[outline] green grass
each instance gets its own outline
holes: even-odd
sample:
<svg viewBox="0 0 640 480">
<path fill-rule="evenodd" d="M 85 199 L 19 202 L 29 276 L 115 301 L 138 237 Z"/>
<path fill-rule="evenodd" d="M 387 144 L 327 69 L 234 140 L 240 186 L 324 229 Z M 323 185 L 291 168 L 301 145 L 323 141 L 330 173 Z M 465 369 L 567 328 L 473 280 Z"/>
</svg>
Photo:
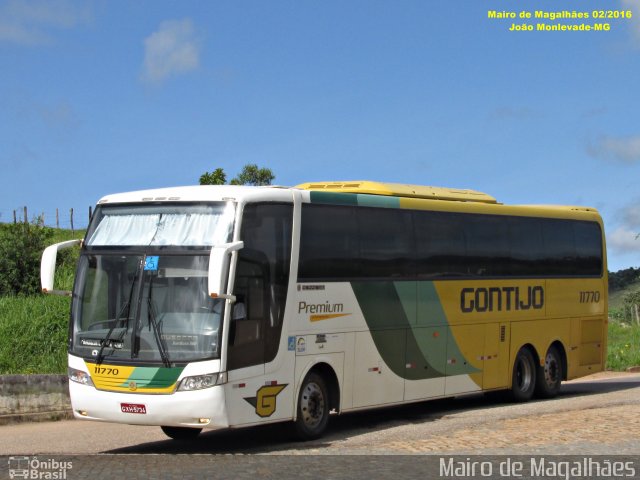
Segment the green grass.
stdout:
<svg viewBox="0 0 640 480">
<path fill-rule="evenodd" d="M 52 239 L 50 243 L 53 244 L 68 240 L 75 239 L 79 239 L 84 237 L 86 230 L 76 230 L 73 232 L 69 229 L 53 229 L 53 235 Z"/>
<path fill-rule="evenodd" d="M 38 295 L 27 297 L 0 297 L 0 374 L 66 373 L 66 357 L 70 301 L 68 297 Z"/>
<path fill-rule="evenodd" d="M 44 295 L 34 295 L 32 296 L 8 296 L 0 297 L 0 374 L 65 373 L 67 360 L 66 356 L 70 305 L 70 297 Z M 55 288 L 62 290 L 72 290 L 79 249 L 77 247 L 59 252 L 59 261 L 56 269 Z M 52 244 L 72 239 L 82 238 L 84 231 L 54 230 L 54 235 L 49 243 Z"/>
<path fill-rule="evenodd" d="M 631 366 L 640 366 L 640 326 L 614 321 L 609 322 L 608 337 L 608 346 L 607 369 L 613 370 L 622 371 Z"/>
</svg>

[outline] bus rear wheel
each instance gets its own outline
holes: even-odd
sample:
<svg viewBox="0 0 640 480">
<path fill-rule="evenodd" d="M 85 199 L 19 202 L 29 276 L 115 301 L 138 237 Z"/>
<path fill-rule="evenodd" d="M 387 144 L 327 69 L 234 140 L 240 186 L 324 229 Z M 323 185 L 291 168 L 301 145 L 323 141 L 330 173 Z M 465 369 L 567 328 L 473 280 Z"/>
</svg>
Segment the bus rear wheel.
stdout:
<svg viewBox="0 0 640 480">
<path fill-rule="evenodd" d="M 328 390 L 323 377 L 315 372 L 311 372 L 306 376 L 299 393 L 297 408 L 297 417 L 295 423 L 295 430 L 298 437 L 302 440 L 310 440 L 318 438 L 324 433 L 328 422 L 330 408 Z"/>
<path fill-rule="evenodd" d="M 536 385 L 536 366 L 534 358 L 530 350 L 526 348 L 521 348 L 516 356 L 514 364 L 512 378 L 511 397 L 513 401 L 520 402 L 526 402 L 532 398 Z"/>
<path fill-rule="evenodd" d="M 544 366 L 538 366 L 535 394 L 542 398 L 552 398 L 558 395 L 561 386 L 563 366 L 561 356 L 556 346 L 550 346 L 546 354 Z"/>
<path fill-rule="evenodd" d="M 194 439 L 199 435 L 202 430 L 201 428 L 176 427 L 166 426 L 162 426 L 161 428 L 164 433 L 169 437 L 175 440 L 181 440 Z"/>
</svg>

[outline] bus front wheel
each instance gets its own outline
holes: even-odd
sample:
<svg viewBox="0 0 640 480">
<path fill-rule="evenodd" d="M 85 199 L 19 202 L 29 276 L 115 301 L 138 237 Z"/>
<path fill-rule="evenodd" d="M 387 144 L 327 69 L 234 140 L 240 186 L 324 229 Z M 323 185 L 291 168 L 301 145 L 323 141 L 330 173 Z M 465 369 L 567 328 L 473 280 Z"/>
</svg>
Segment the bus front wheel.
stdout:
<svg viewBox="0 0 640 480">
<path fill-rule="evenodd" d="M 536 385 L 536 364 L 533 356 L 530 350 L 525 347 L 519 350 L 514 363 L 512 378 L 511 396 L 514 401 L 519 402 L 526 402 L 532 398 Z"/>
<path fill-rule="evenodd" d="M 175 427 L 165 426 L 160 427 L 164 433 L 169 437 L 175 440 L 181 440 L 194 439 L 199 435 L 202 430 L 201 428 Z"/>
<path fill-rule="evenodd" d="M 310 440 L 318 438 L 322 435 L 327 426 L 329 415 L 329 401 L 328 390 L 323 377 L 317 373 L 311 372 L 305 378 L 302 384 L 299 395 L 297 405 L 297 417 L 295 423 L 295 429 L 298 437 L 302 440 Z"/>
<path fill-rule="evenodd" d="M 542 398 L 552 398 L 558 395 L 561 386 L 562 376 L 562 359 L 556 346 L 550 346 L 546 354 L 544 366 L 538 366 L 536 385 L 536 395 Z"/>
</svg>

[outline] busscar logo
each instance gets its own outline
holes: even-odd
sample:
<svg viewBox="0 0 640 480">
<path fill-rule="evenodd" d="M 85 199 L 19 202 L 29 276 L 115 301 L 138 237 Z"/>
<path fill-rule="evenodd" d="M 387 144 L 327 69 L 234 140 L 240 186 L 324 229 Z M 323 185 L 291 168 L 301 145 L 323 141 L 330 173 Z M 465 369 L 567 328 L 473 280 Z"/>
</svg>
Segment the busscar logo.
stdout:
<svg viewBox="0 0 640 480">
<path fill-rule="evenodd" d="M 257 390 L 256 397 L 243 398 L 254 407 L 256 414 L 262 418 L 270 417 L 275 411 L 277 406 L 276 402 L 276 398 L 278 395 L 288 384 L 279 384 L 275 385 L 266 385 Z"/>
</svg>

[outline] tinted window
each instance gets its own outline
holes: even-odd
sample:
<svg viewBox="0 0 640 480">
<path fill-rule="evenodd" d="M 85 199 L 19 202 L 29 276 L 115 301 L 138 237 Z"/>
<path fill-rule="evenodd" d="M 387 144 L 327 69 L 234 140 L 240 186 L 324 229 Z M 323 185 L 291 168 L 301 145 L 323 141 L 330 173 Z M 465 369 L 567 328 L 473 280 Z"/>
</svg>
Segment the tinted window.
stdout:
<svg viewBox="0 0 640 480">
<path fill-rule="evenodd" d="M 300 247 L 299 276 L 303 278 L 351 278 L 360 276 L 360 270 L 358 236 L 358 225 L 355 208 L 338 206 L 304 204 L 302 210 L 302 229 Z"/>
<path fill-rule="evenodd" d="M 234 290 L 237 300 L 234 308 L 229 335 L 228 369 L 234 369 L 269 362 L 275 358 L 278 349 L 287 294 L 291 251 L 292 219 L 292 205 L 286 204 L 263 203 L 245 205 L 240 236 L 245 246 L 239 251 Z"/>
<path fill-rule="evenodd" d="M 371 277 L 410 277 L 414 275 L 413 250 L 414 252 L 411 218 L 411 212 L 388 209 L 372 208 L 359 208 L 357 213 L 360 241 L 360 267 L 362 272 Z"/>
<path fill-rule="evenodd" d="M 465 232 L 461 221 L 455 221 L 456 217 L 452 217 L 450 214 L 433 212 L 414 212 L 414 219 L 417 254 L 416 262 L 417 266 L 417 273 L 419 277 L 443 277 L 467 275 L 467 269 L 465 264 L 466 248 Z"/>
<path fill-rule="evenodd" d="M 505 217 L 482 215 L 465 215 L 464 228 L 467 248 L 466 255 L 467 271 L 472 276 L 500 276 L 509 275 L 511 271 L 510 248 L 508 225 Z"/>
<path fill-rule="evenodd" d="M 532 276 L 543 275 L 548 266 L 545 260 L 544 246 L 542 234 L 542 221 L 536 218 L 516 217 L 509 217 L 505 219 L 508 225 L 511 263 L 511 270 L 514 275 L 525 276 Z"/>
<path fill-rule="evenodd" d="M 574 234 L 576 251 L 577 265 L 576 274 L 585 275 L 599 274 L 602 269 L 602 254 L 601 231 L 598 224 L 589 222 L 574 222 Z"/>
<path fill-rule="evenodd" d="M 544 257 L 545 269 L 550 271 L 557 275 L 575 275 L 575 260 L 576 262 L 573 228 L 572 222 L 546 219 L 543 223 L 543 238 L 546 256 Z"/>
<path fill-rule="evenodd" d="M 521 277 L 534 276 L 564 277 L 601 275 L 602 261 L 601 231 L 598 223 L 569 220 L 471 214 L 448 212 L 414 211 L 366 207 L 307 205 L 303 206 L 303 216 L 299 277 L 303 279 L 401 278 Z"/>
</svg>

